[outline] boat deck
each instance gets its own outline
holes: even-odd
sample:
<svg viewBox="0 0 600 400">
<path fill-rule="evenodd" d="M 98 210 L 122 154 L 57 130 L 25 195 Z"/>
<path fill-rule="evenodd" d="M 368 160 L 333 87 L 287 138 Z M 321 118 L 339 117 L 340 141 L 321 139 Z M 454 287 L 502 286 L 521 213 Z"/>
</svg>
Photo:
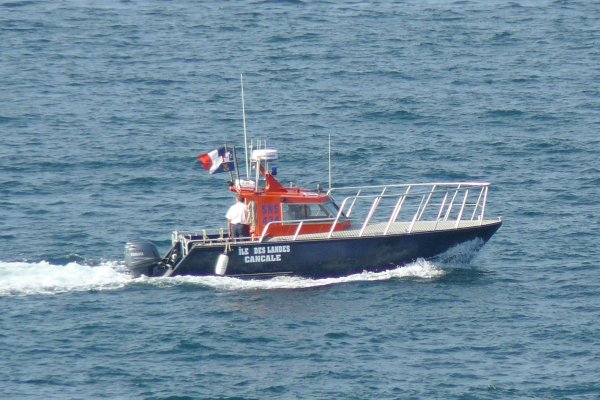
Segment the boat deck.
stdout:
<svg viewBox="0 0 600 400">
<path fill-rule="evenodd" d="M 336 215 L 296 220 L 286 220 L 283 215 L 277 220 L 272 221 L 265 225 L 261 235 L 248 238 L 230 238 L 224 229 L 203 230 L 199 232 L 173 232 L 172 244 L 181 243 L 184 254 L 193 247 L 206 247 L 261 243 L 266 242 L 289 242 L 374 237 L 394 235 L 409 235 L 430 232 L 449 231 L 495 224 L 500 220 L 491 220 L 484 217 L 488 188 L 488 183 L 459 182 L 439 183 L 353 187 L 330 189 L 329 194 L 335 193 L 343 198 Z M 274 236 L 270 234 L 271 228 L 282 226 L 294 227 L 294 234 L 286 236 Z M 320 233 L 301 233 L 314 224 L 329 226 L 339 228 Z M 351 221 L 353 227 L 348 230 L 338 230 L 345 221 Z"/>
<path fill-rule="evenodd" d="M 464 220 L 457 225 L 456 221 L 417 221 L 413 224 L 410 222 L 398 222 L 392 223 L 386 232 L 387 223 L 377 223 L 367 226 L 362 233 L 360 228 L 343 231 L 333 232 L 330 237 L 328 232 L 323 233 L 301 234 L 294 237 L 294 235 L 265 238 L 263 241 L 282 241 L 305 240 L 322 240 L 338 238 L 371 237 L 388 235 L 411 234 L 423 232 L 444 231 L 492 224 L 498 222 L 497 220 L 475 221 Z"/>
<path fill-rule="evenodd" d="M 490 220 L 478 221 L 462 220 L 457 225 L 457 221 L 429 221 L 399 222 L 392 223 L 388 228 L 388 223 L 375 223 L 367 226 L 364 230 L 360 228 L 343 231 L 337 231 L 330 234 L 328 232 L 271 237 L 259 238 L 261 237 L 238 238 L 231 239 L 226 235 L 217 236 L 213 235 L 209 236 L 198 232 L 174 232 L 173 240 L 182 241 L 185 248 L 190 249 L 193 247 L 208 247 L 223 246 L 229 244 L 239 245 L 272 242 L 281 242 L 326 240 L 346 238 L 357 238 L 374 237 L 390 235 L 400 235 L 417 234 L 423 232 L 428 232 L 447 231 L 481 226 L 485 226 L 497 223 L 500 220 Z"/>
</svg>

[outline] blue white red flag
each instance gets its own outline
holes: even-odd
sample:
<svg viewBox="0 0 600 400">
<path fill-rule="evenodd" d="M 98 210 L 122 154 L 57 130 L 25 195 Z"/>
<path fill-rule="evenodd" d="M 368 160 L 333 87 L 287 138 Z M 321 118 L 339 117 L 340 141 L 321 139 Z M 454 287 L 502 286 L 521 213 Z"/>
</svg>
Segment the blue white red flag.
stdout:
<svg viewBox="0 0 600 400">
<path fill-rule="evenodd" d="M 198 157 L 198 161 L 203 165 L 204 169 L 209 171 L 210 174 L 233 171 L 235 169 L 234 165 L 233 156 L 231 151 L 225 147 L 222 147 L 207 153 L 203 154 Z"/>
</svg>

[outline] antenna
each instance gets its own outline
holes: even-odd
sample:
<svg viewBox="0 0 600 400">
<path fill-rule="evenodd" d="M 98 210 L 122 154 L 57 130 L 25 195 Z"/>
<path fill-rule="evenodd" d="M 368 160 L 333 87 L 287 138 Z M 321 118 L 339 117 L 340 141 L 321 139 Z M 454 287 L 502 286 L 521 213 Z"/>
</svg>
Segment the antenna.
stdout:
<svg viewBox="0 0 600 400">
<path fill-rule="evenodd" d="M 244 93 L 243 78 L 243 74 L 240 74 L 241 88 L 242 109 L 243 113 L 243 123 L 244 135 L 245 153 L 246 163 L 245 161 L 246 169 L 246 179 L 250 179 L 249 170 L 248 146 L 247 141 L 247 134 L 246 121 L 245 110 Z"/>
<path fill-rule="evenodd" d="M 329 186 L 329 190 L 331 190 L 332 185 L 332 181 L 331 154 L 331 133 L 329 133 L 328 148 L 328 176 Z"/>
</svg>

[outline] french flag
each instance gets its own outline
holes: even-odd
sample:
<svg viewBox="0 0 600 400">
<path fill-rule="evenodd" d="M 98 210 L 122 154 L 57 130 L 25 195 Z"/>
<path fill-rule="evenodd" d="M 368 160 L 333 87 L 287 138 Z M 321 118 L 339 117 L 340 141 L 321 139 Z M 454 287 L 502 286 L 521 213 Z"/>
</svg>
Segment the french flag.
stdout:
<svg viewBox="0 0 600 400">
<path fill-rule="evenodd" d="M 220 147 L 220 148 L 201 155 L 198 157 L 198 161 L 203 165 L 204 169 L 209 171 L 210 174 L 233 171 L 235 169 L 232 154 L 226 147 Z"/>
</svg>

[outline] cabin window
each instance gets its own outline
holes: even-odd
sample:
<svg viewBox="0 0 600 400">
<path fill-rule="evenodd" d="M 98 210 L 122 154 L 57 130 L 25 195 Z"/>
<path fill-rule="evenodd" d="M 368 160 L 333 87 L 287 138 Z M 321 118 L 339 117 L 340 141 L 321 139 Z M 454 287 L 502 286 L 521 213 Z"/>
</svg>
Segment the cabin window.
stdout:
<svg viewBox="0 0 600 400">
<path fill-rule="evenodd" d="M 317 203 L 305 204 L 283 203 L 284 220 L 290 221 L 291 220 L 323 219 L 330 218 L 336 218 L 338 210 L 333 202 L 327 202 L 325 203 Z"/>
</svg>

